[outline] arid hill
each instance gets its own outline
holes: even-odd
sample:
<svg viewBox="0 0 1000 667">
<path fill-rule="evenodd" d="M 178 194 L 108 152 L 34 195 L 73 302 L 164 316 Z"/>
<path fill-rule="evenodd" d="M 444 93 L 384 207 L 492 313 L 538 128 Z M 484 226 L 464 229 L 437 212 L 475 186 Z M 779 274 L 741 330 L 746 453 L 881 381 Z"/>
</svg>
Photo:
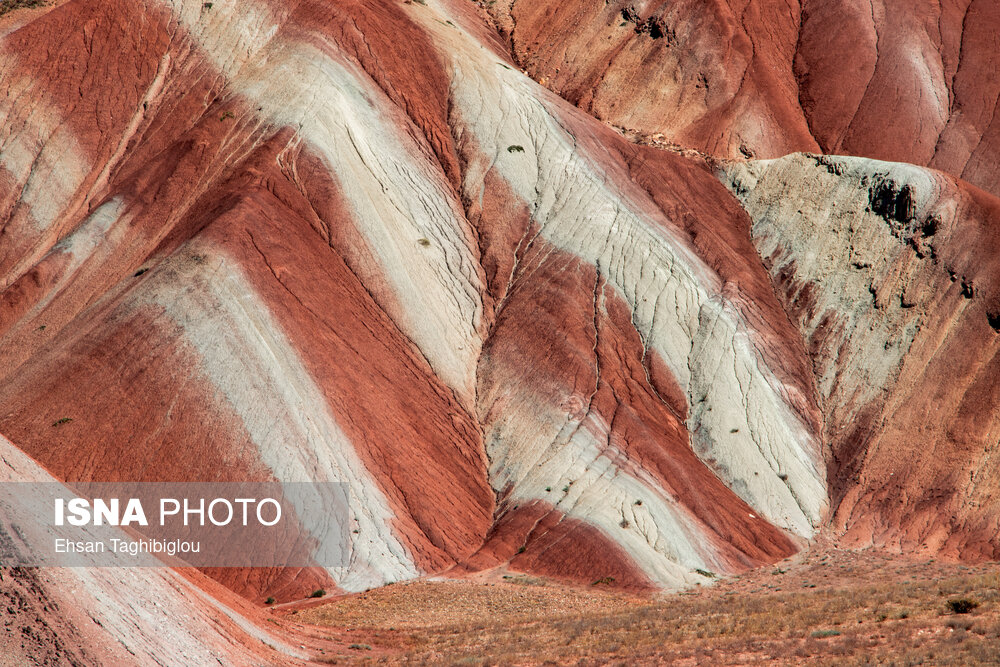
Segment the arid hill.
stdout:
<svg viewBox="0 0 1000 667">
<path fill-rule="evenodd" d="M 801 0 L 794 2 L 751 0 L 586 3 L 555 0 L 513 0 L 509 2 L 480 2 L 510 42 L 514 58 L 530 75 L 570 101 L 610 124 L 664 135 L 667 140 L 724 158 L 773 158 L 797 151 L 844 154 L 911 163 L 946 171 L 996 195 L 1000 194 L 1000 79 L 995 75 L 1000 61 L 1000 6 L 990 0 Z"/>
<path fill-rule="evenodd" d="M 122 646 L 140 662 L 294 662 L 308 655 L 307 639 L 266 624 L 251 603 L 365 589 L 433 574 L 458 578 L 498 568 L 584 584 L 599 580 L 630 590 L 679 590 L 785 559 L 822 533 L 843 544 L 979 561 L 998 558 L 1000 257 L 995 64 L 1000 16 L 990 3 L 773 3 L 505 2 L 485 8 L 464 0 L 72 1 L 11 11 L 0 23 L 0 417 L 6 481 L 336 481 L 349 489 L 352 559 L 342 567 L 143 571 L 140 576 L 16 571 L 15 582 L 55 601 L 36 612 L 75 660 L 115 662 Z M 173 656 L 169 631 L 194 638 L 203 626 L 212 632 Z M 198 613 L 137 612 L 152 597 Z M 93 598 L 66 595 L 83 585 Z"/>
</svg>

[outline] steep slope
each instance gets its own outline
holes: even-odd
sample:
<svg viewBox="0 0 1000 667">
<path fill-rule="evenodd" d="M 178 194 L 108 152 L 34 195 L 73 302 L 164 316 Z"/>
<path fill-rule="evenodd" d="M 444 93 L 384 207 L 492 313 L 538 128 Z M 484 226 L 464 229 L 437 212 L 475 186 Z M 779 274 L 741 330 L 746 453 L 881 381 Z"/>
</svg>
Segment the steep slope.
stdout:
<svg viewBox="0 0 1000 667">
<path fill-rule="evenodd" d="M 668 141 L 721 156 L 759 155 L 773 158 L 795 150 L 817 150 L 800 107 L 793 66 L 800 20 L 798 3 L 726 0 L 718 2 L 635 2 L 620 0 L 604 3 L 514 0 L 506 3 L 482 2 L 509 40 L 515 59 L 535 79 L 609 124 L 665 135 Z"/>
<path fill-rule="evenodd" d="M 608 123 L 664 136 L 669 141 L 722 157 L 774 158 L 795 151 L 818 151 L 913 163 L 938 168 L 1000 195 L 1000 122 L 997 117 L 1000 87 L 995 75 L 1000 51 L 1000 7 L 989 0 L 873 0 L 803 0 L 788 3 L 763 0 L 712 2 L 529 2 L 515 1 L 508 3 L 482 3 L 508 36 L 515 57 L 531 76 Z"/>
<path fill-rule="evenodd" d="M 825 421 L 825 438 L 831 449 L 828 475 L 834 507 L 833 527 L 851 545 L 871 545 L 971 559 L 996 559 L 1000 552 L 996 482 L 998 478 L 998 355 L 1000 342 L 1000 200 L 944 174 L 910 166 L 862 159 L 797 155 L 778 160 L 727 164 L 720 174 L 753 217 L 752 236 L 811 352 Z"/>
<path fill-rule="evenodd" d="M 300 664 L 309 655 L 244 618 L 254 616 L 250 606 L 197 574 L 153 567 L 119 568 L 5 568 L 0 568 L 0 599 L 4 600 L 4 629 L 0 637 L 3 664 L 17 665 L 40 664 L 63 665 L 140 664 L 183 665 L 215 663 L 241 665 L 270 664 Z M 0 484 L 49 483 L 57 481 L 0 435 Z M 8 523 L 13 517 L 5 514 L 0 525 L 0 548 L 5 553 L 14 545 Z"/>
<path fill-rule="evenodd" d="M 810 535 L 824 508 L 825 494 L 807 419 L 789 405 L 792 400 L 808 416 L 809 399 L 799 380 L 769 366 L 764 356 L 769 345 L 792 347 L 781 318 L 752 320 L 740 310 L 740 289 L 699 258 L 685 230 L 672 220 L 700 217 L 684 204 L 688 198 L 663 195 L 680 209 L 666 212 L 632 180 L 626 161 L 631 158 L 694 180 L 691 190 L 715 194 L 703 173 L 689 172 L 659 153 L 637 154 L 612 133 L 568 109 L 551 95 L 538 99 L 525 93 L 537 89 L 515 74 L 454 43 L 454 109 L 467 165 L 466 199 L 483 202 L 479 226 L 507 240 L 507 253 L 492 241 L 484 251 L 484 263 L 506 267 L 508 291 L 500 294 L 494 331 L 483 352 L 487 362 L 479 393 L 495 487 L 523 500 L 556 498 L 570 510 L 580 509 L 612 535 L 635 523 L 641 533 L 635 549 L 654 551 L 638 560 L 657 562 L 657 552 L 675 553 L 691 543 L 687 567 L 699 549 L 689 539 L 668 537 L 691 519 L 615 485 L 631 484 L 627 468 L 613 462 L 620 457 L 642 461 L 642 438 L 669 441 L 665 435 L 636 431 L 630 420 L 649 412 L 634 388 L 616 384 L 614 367 L 631 367 L 624 380 L 647 364 L 668 371 L 666 387 L 676 384 L 684 402 L 659 418 L 676 433 L 677 414 L 686 415 L 695 450 L 748 503 L 770 520 L 801 535 Z M 765 284 L 748 249 L 727 247 L 722 250 L 746 260 L 747 290 Z M 539 323 L 522 332 L 531 311 L 550 314 L 560 326 Z M 536 365 L 548 356 L 555 362 L 534 377 L 522 373 L 528 358 Z M 524 348 L 528 339 L 544 344 L 538 362 Z M 583 370 L 568 366 L 568 349 L 586 360 Z M 668 499 L 688 504 L 668 478 Z M 716 554 L 706 565 L 728 571 L 725 559 Z M 559 396 L 549 414 L 538 396 Z M 738 224 L 739 210 L 715 208 Z M 769 306 L 770 291 L 759 290 L 761 308 Z M 634 500 L 643 500 L 641 515 L 633 518 Z M 554 354 L 545 348 L 549 335 L 558 346 Z M 507 316 L 524 318 L 510 331 Z M 491 78 L 475 71 L 490 68 Z M 514 387 L 525 397 L 510 396 Z M 692 501 L 704 507 L 708 498 Z M 578 268 L 581 261 L 595 269 Z"/>
<path fill-rule="evenodd" d="M 4 108 L 4 208 L 0 429 L 61 479 L 341 481 L 351 490 L 351 563 L 321 574 L 343 589 L 355 590 L 433 572 L 509 566 L 584 581 L 611 576 L 624 585 L 678 587 L 704 580 L 696 571 L 734 572 L 786 556 L 813 534 L 828 506 L 819 425 L 807 358 L 746 236 L 746 215 L 708 171 L 666 153 L 636 147 L 514 70 L 469 5 L 300 1 L 291 3 L 66 3 L 14 32 L 4 41 Z M 315 571 L 212 573 L 246 596 L 311 591 Z M 60 34 L 46 60 L 34 47 Z"/>
<path fill-rule="evenodd" d="M 357 503 L 355 561 L 337 580 L 346 587 L 364 587 L 447 566 L 485 534 L 491 508 L 476 430 L 454 392 L 469 395 L 475 364 L 475 290 L 449 266 L 473 263 L 457 257 L 469 246 L 436 164 L 422 166 L 427 178 L 415 184 L 399 162 L 410 138 L 386 123 L 403 118 L 383 97 L 384 120 L 366 101 L 380 94 L 370 83 L 364 92 L 337 60 L 321 58 L 329 70 L 292 80 L 305 96 L 314 81 L 328 82 L 324 114 L 316 121 L 314 104 L 302 100 L 291 108 L 311 119 L 299 132 L 319 136 L 306 148 L 300 137 L 252 118 L 265 99 L 284 100 L 288 91 L 265 91 L 254 108 L 234 88 L 285 84 L 285 68 L 314 60 L 279 43 L 272 72 L 232 84 L 219 79 L 215 67 L 252 67 L 256 61 L 222 62 L 237 43 L 252 43 L 277 23 L 259 25 L 254 12 L 207 10 L 193 3 L 172 16 L 159 7 L 63 7 L 46 16 L 47 20 L 116 22 L 124 12 L 134 26 L 158 17 L 163 54 L 135 50 L 160 66 L 136 87 L 148 90 L 123 138 L 101 133 L 108 144 L 133 142 L 120 164 L 84 161 L 79 173 L 114 174 L 115 193 L 56 245 L 46 244 L 42 261 L 14 282 L 7 336 L 11 375 L 5 385 L 12 436 L 59 475 L 71 479 L 230 479 L 331 480 L 348 482 Z M 322 124 L 353 104 L 364 114 L 351 127 L 371 133 L 360 149 L 389 156 L 386 175 L 367 173 L 365 152 L 340 157 L 351 191 L 336 186 L 320 149 L 346 138 L 344 126 Z M 360 233 L 392 235 L 396 225 L 410 226 L 402 260 L 395 242 L 366 243 Z M 94 67 L 81 67 L 90 97 L 97 100 L 118 83 L 93 77 Z M 368 192 L 381 191 L 380 177 L 397 184 L 373 212 L 353 206 L 372 206 Z M 75 419 L 55 433 L 50 428 L 52 410 Z M 454 246 L 423 248 L 414 242 L 419 234 Z M 348 221 L 360 215 L 383 224 L 353 228 Z M 199 84 L 212 102 L 191 102 Z M 360 459 L 347 438 L 367 443 Z M 439 480 L 440 502 L 424 480 Z M 396 294 L 395 275 L 411 296 Z M 299 358 L 294 342 L 314 351 Z M 43 33 L 44 20 L 25 28 Z M 437 379 L 432 364 L 453 386 Z M 315 191 L 315 206 L 302 192 Z M 378 259 L 392 269 L 383 276 Z M 10 140 L 25 142 L 26 130 Z M 110 411 L 93 409 L 106 401 Z"/>
<path fill-rule="evenodd" d="M 0 30 L 0 428 L 6 479 L 341 482 L 349 494 L 350 559 L 338 566 L 128 571 L 4 571 L 4 595 L 23 602 L 38 593 L 56 604 L 26 611 L 57 624 L 65 644 L 37 637 L 58 659 L 122 661 L 121 649 L 161 663 L 294 661 L 297 655 L 257 630 L 249 600 L 302 598 L 313 590 L 355 591 L 431 574 L 460 577 L 497 568 L 640 589 L 679 589 L 786 558 L 829 526 L 846 543 L 974 559 L 997 558 L 997 333 L 1000 329 L 1000 201 L 955 174 L 996 192 L 992 77 L 998 19 L 986 3 L 877 3 L 501 3 L 488 9 L 511 43 L 491 31 L 478 7 L 462 0 L 69 1 L 27 13 Z M 647 146 L 649 136 L 721 156 L 776 156 L 799 150 L 849 151 L 942 168 L 799 154 L 772 160 L 728 161 Z M 170 621 L 161 635 L 149 627 L 161 615 Z M 603 122 L 630 128 L 634 144 Z M 851 43 L 850 66 L 836 66 Z"/>
</svg>

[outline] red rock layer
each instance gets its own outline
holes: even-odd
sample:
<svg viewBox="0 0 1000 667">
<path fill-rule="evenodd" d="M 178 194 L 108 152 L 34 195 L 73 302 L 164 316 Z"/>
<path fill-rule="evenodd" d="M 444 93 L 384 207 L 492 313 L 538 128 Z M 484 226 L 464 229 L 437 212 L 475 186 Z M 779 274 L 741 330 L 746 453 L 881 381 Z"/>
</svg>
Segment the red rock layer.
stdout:
<svg viewBox="0 0 1000 667">
<path fill-rule="evenodd" d="M 560 2 L 512 2 L 508 8 L 489 5 L 503 30 L 509 37 L 515 58 L 531 76 L 562 96 L 608 123 L 665 135 L 671 141 L 721 155 L 739 155 L 741 151 L 773 156 L 815 145 L 799 108 L 795 79 L 791 69 L 799 19 L 797 7 L 790 8 L 784 3 L 697 2 L 637 3 L 618 0 L 610 3 Z"/>
<path fill-rule="evenodd" d="M 601 4 L 550 1 L 489 4 L 489 10 L 509 40 L 515 58 L 535 79 L 608 123 L 665 136 L 665 140 L 723 157 L 775 157 L 794 151 L 821 151 L 928 165 L 946 171 L 996 194 L 1000 193 L 1000 123 L 996 114 L 1000 92 L 996 77 L 1000 8 L 991 0 L 911 1 L 806 0 L 799 2 L 701 2 L 639 3 L 623 0 Z"/>
<path fill-rule="evenodd" d="M 750 238 L 750 219 L 736 200 L 724 195 L 722 186 L 703 178 L 708 165 L 655 148 L 633 145 L 619 140 L 613 144 L 621 154 L 631 179 L 646 192 L 653 203 L 687 238 L 707 265 L 718 274 L 723 286 L 721 292 L 739 308 L 755 338 L 755 346 L 768 367 L 778 374 L 784 386 L 790 389 L 785 399 L 814 431 L 819 431 L 822 419 L 813 389 L 809 359 L 799 336 L 775 295 L 772 281 L 763 268 Z M 720 219 L 727 220 L 726 224 L 717 224 Z"/>
<path fill-rule="evenodd" d="M 541 501 L 535 501 L 522 506 L 517 506 L 504 513 L 494 525 L 480 550 L 463 564 L 463 568 L 474 571 L 491 569 L 505 564 L 512 570 L 532 573 L 577 583 L 608 585 L 612 587 L 639 590 L 654 590 L 655 585 L 616 542 L 591 525 L 568 517 L 560 511 Z"/>
<path fill-rule="evenodd" d="M 232 264 L 272 316 L 324 401 L 315 411 L 329 410 L 392 511 L 393 527 L 419 571 L 439 571 L 472 556 L 492 528 L 520 520 L 503 487 L 497 511 L 481 432 L 505 405 L 469 405 L 447 386 L 388 312 L 403 297 L 394 293 L 363 233 L 372 220 L 357 219 L 345 194 L 354 183 L 339 181 L 321 151 L 290 127 L 273 127 L 179 21 L 156 3 L 70 3 L 23 27 L 4 43 L 17 75 L 32 82 L 5 128 L 14 133 L 32 113 L 46 113 L 75 138 L 80 177 L 51 227 L 38 232 L 17 208 L 24 183 L 10 176 L 0 191 L 5 223 L 0 253 L 6 289 L 0 297 L 0 429 L 63 479 L 270 479 L 274 471 L 255 448 L 254 435 L 209 369 L 209 360 L 150 291 L 203 295 L 212 284 L 187 284 L 172 265 L 203 261 Z M 581 420 L 619 470 L 678 500 L 720 569 L 735 570 L 782 558 L 797 548 L 786 534 L 756 516 L 691 450 L 686 396 L 656 350 L 646 349 L 623 297 L 607 284 L 602 270 L 539 239 L 527 208 L 492 170 L 479 185 L 466 183 L 466 163 L 476 151 L 473 138 L 461 136 L 452 117 L 447 49 L 413 21 L 411 7 L 387 1 L 328 3 L 263 3 L 279 17 L 273 40 L 343 57 L 381 93 L 387 121 L 418 148 L 409 157 L 450 187 L 449 202 L 464 210 L 478 242 L 474 275 L 484 279 L 482 332 L 487 341 L 478 372 L 480 388 L 508 387 L 521 401 L 586 396 Z M 797 106 L 809 71 L 822 71 L 802 39 L 799 22 L 818 30 L 824 15 L 765 5 L 682 3 L 637 10 L 623 4 L 514 3 L 509 27 L 517 57 L 546 84 L 605 120 L 673 133 L 670 138 L 721 154 L 773 154 L 816 146 L 808 128 L 830 122 Z M 667 227 L 709 267 L 711 287 L 738 306 L 763 361 L 788 389 L 785 399 L 814 430 L 820 424 L 805 353 L 771 291 L 769 280 L 746 237 L 747 217 L 701 165 L 646 148 L 632 147 L 602 125 L 544 98 L 589 155 L 650 225 Z M 601 562 L 596 551 L 573 563 L 554 544 L 617 543 L 617 537 L 579 520 L 550 513 L 536 526 L 514 566 L 588 581 L 597 562 L 628 586 L 648 584 L 625 548 Z M 234 586 L 253 591 L 299 582 L 299 573 L 260 575 L 242 572 Z M 874 131 L 859 121 L 854 129 L 812 130 L 826 142 L 859 142 Z M 78 244 L 101 211 L 114 212 L 96 250 Z M 490 50 L 497 46 L 480 24 L 474 32 Z M 654 125 L 664 118 L 680 119 L 676 128 Z"/>
<path fill-rule="evenodd" d="M 7 222 L 0 231 L 0 284 L 9 284 L 37 259 L 78 223 L 81 217 L 100 202 L 109 172 L 117 167 L 137 123 L 141 125 L 149 104 L 142 104 L 165 65 L 160 59 L 166 53 L 170 38 L 165 12 L 135 3 L 71 3 L 49 11 L 3 39 L 3 55 L 9 76 L 21 78 L 16 102 L 10 108 L 4 121 L 3 144 L 23 142 L 47 152 L 50 163 L 39 160 L 15 174 L 0 167 L 0 215 Z M 22 197 L 29 189 L 44 189 L 44 180 L 62 181 L 62 177 L 53 170 L 61 163 L 79 171 L 82 178 L 65 182 L 67 201 L 55 220 L 36 220 Z M 72 153 L 59 143 L 44 147 L 51 138 L 72 136 Z"/>
<path fill-rule="evenodd" d="M 348 417 L 341 425 L 397 511 L 397 527 L 423 570 L 439 570 L 478 546 L 491 517 L 492 494 L 486 484 L 478 428 L 391 322 L 329 243 L 303 218 L 279 199 L 290 196 L 301 212 L 309 206 L 280 174 L 255 175 L 253 165 L 275 164 L 274 153 L 284 145 L 275 140 L 235 178 L 215 192 L 217 218 L 197 234 L 226 254 L 220 261 L 236 260 L 298 348 L 312 376 L 318 379 L 335 414 Z M 72 331 L 86 330 L 84 339 L 67 342 L 65 334 L 33 356 L 31 364 L 7 380 L 0 400 L 9 410 L 0 425 L 32 455 L 64 479 L 195 480 L 229 481 L 270 478 L 241 422 L 214 392 L 178 327 L 159 313 L 130 307 L 127 303 L 106 313 L 88 311 L 74 322 Z M 350 222 L 344 211 L 326 211 L 335 240 Z M 162 278 L 156 271 L 127 279 L 122 287 Z M 56 428 L 52 424 L 65 416 L 74 420 Z M 200 227 L 197 214 L 187 225 Z M 94 410 L 107 399 L 110 408 Z M 429 488 L 428 478 L 440 483 Z"/>
<path fill-rule="evenodd" d="M 207 386 L 197 355 L 185 341 L 179 327 L 154 308 L 131 308 L 124 306 L 105 314 L 79 338 L 60 340 L 55 347 L 39 354 L 35 364 L 3 385 L 1 400 L 7 411 L 0 425 L 28 453 L 58 478 L 69 481 L 201 481 L 208 482 L 273 481 L 271 470 L 261 461 L 250 437 L 228 404 Z M 277 568 L 206 568 L 206 572 L 234 590 L 251 598 L 278 593 L 287 598 L 293 591 L 303 596 L 319 588 L 336 586 L 325 571 Z"/>
<path fill-rule="evenodd" d="M 430 572 L 444 568 L 474 549 L 488 527 L 492 513 L 493 495 L 487 483 L 479 427 L 381 309 L 338 253 L 262 187 L 205 232 L 205 238 L 218 244 L 249 273 L 251 283 L 268 304 L 320 386 L 334 415 L 342 416 L 341 427 L 355 445 L 362 460 L 389 499 L 397 518 L 396 529 L 409 545 L 419 567 Z M 302 272 L 302 265 L 320 267 L 320 271 Z M 348 219 L 344 212 L 338 213 L 342 223 Z"/>
<path fill-rule="evenodd" d="M 157 70 L 112 82 L 106 66 L 116 60 L 99 50 L 102 68 L 86 69 L 90 51 L 77 44 L 65 53 L 85 56 L 79 66 L 62 68 L 54 82 L 28 67 L 48 96 L 67 102 L 53 111 L 71 118 L 84 142 L 95 195 L 79 210 L 66 210 L 63 237 L 107 196 L 125 202 L 118 226 L 121 241 L 104 240 L 114 250 L 91 255 L 67 274 L 70 252 L 50 238 L 46 257 L 4 293 L 2 317 L 5 426 L 23 448 L 63 479 L 200 480 L 271 479 L 240 419 L 214 387 L 179 327 L 155 307 L 137 305 L 133 288 L 152 278 L 170 289 L 171 274 L 132 274 L 161 264 L 193 237 L 209 243 L 238 263 L 284 327 L 369 470 L 389 499 L 398 519 L 395 526 L 421 571 L 439 570 L 478 547 L 489 525 L 493 496 L 486 482 L 478 429 L 465 410 L 381 309 L 392 296 L 377 284 L 361 284 L 344 257 L 356 265 L 372 263 L 322 159 L 307 148 L 290 149 L 292 135 L 248 121 L 254 110 L 231 92 L 179 26 L 154 7 L 126 3 L 120 7 L 67 6 L 16 33 L 21 42 L 44 40 L 54 27 L 73 33 L 76 25 L 106 48 L 158 61 L 164 53 L 111 39 L 137 24 L 151 32 L 125 36 L 168 48 L 166 83 L 150 100 L 105 95 L 115 86 L 144 91 Z M 432 67 L 419 70 L 430 78 L 412 83 L 392 50 L 404 43 L 428 53 L 427 44 L 383 41 L 378 61 L 363 41 L 381 20 L 411 32 L 394 3 L 373 14 L 358 4 L 330 17 L 318 3 L 297 3 L 288 38 L 328 33 L 372 59 L 366 63 L 426 131 L 427 156 L 449 172 L 446 105 L 441 98 L 422 110 L 409 105 L 435 86 L 443 95 L 447 85 Z M 314 573 L 268 574 L 263 571 L 214 574 L 248 594 L 314 590 Z M 123 138 L 128 113 L 136 109 L 141 119 Z M 128 149 L 109 164 L 116 141 Z M 57 427 L 51 425 L 65 416 L 73 420 Z"/>
<path fill-rule="evenodd" d="M 486 425 L 496 421 L 523 396 L 584 397 L 585 404 L 577 406 L 582 428 L 590 430 L 618 472 L 644 480 L 652 494 L 662 490 L 678 502 L 699 526 L 697 533 L 714 566 L 730 572 L 781 559 L 798 549 L 784 533 L 760 518 L 710 471 L 691 449 L 683 417 L 687 410 L 686 400 L 675 388 L 661 384 L 665 395 L 660 394 L 646 369 L 655 366 L 658 352 L 645 348 L 631 321 L 630 309 L 596 270 L 538 238 L 534 240 L 520 258 L 517 271 L 484 349 L 480 375 L 480 394 L 494 397 L 495 402 L 481 406 Z M 501 498 L 501 517 L 515 500 Z M 549 524 L 543 522 L 537 529 L 542 532 Z"/>
<path fill-rule="evenodd" d="M 959 185 L 954 227 L 942 229 L 944 238 L 933 240 L 939 270 L 953 276 L 948 290 L 936 296 L 894 386 L 888 389 L 883 409 L 861 413 L 854 423 L 844 425 L 840 435 L 832 440 L 837 471 L 833 491 L 841 501 L 834 516 L 834 527 L 844 533 L 847 544 L 860 546 L 875 544 L 906 552 L 928 553 L 970 560 L 994 560 L 1000 557 L 1000 505 L 996 492 L 1000 461 L 995 443 L 1000 435 L 1000 200 L 974 188 Z"/>
</svg>

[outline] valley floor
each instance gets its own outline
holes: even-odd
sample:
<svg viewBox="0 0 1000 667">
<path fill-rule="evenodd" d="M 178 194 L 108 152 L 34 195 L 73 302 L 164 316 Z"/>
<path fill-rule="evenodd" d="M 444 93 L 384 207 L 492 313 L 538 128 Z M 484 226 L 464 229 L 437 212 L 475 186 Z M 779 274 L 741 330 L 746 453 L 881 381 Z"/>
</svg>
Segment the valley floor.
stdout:
<svg viewBox="0 0 1000 667">
<path fill-rule="evenodd" d="M 274 620 L 327 647 L 319 659 L 328 664 L 429 663 L 481 665 L 516 664 L 629 664 L 728 665 L 780 664 L 893 665 L 955 665 L 1000 664 L 1000 563 L 969 566 L 931 561 L 916 562 L 872 553 L 816 548 L 776 565 L 682 594 L 652 597 L 609 590 L 604 583 L 581 588 L 511 573 L 497 573 L 467 581 L 423 581 L 391 586 L 306 607 L 277 607 Z M 979 603 L 971 613 L 955 614 L 948 601 L 962 599 Z"/>
</svg>

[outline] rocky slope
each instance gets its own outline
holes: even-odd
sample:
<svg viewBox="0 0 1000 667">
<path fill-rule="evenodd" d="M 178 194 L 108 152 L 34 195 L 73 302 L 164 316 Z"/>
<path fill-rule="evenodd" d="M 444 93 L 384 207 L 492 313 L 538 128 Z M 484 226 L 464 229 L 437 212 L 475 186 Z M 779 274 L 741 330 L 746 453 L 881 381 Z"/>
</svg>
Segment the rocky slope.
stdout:
<svg viewBox="0 0 1000 667">
<path fill-rule="evenodd" d="M 0 569 L 0 597 L 4 605 L 4 629 L 0 637 L 3 665 L 188 664 L 232 663 L 237 664 L 267 664 L 304 659 L 310 654 L 265 630 L 251 605 L 196 572 L 158 567 L 113 568 L 4 568 Z M 57 481 L 5 439 L 0 436 L 0 484 L 51 483 Z M 6 512 L 0 523 L 0 546 L 6 553 L 19 529 L 9 527 Z"/>
<path fill-rule="evenodd" d="M 842 111 L 809 111 L 803 67 L 821 73 L 806 38 L 831 10 L 676 3 L 666 8 L 571 3 L 491 6 L 496 33 L 476 6 L 464 1 L 71 1 L 11 17 L 0 45 L 0 382 L 0 429 L 23 468 L 60 480 L 333 481 L 345 483 L 350 498 L 351 558 L 343 567 L 210 570 L 179 582 L 170 570 L 126 585 L 170 588 L 171 605 L 205 599 L 237 627 L 216 626 L 219 642 L 252 643 L 257 621 L 232 592 L 254 601 L 301 598 L 317 587 L 351 592 L 428 574 L 459 576 L 500 567 L 586 583 L 600 580 L 635 589 L 678 589 L 782 559 L 827 528 L 849 542 L 975 558 L 995 557 L 993 356 L 1000 313 L 994 288 L 997 200 L 964 181 L 915 166 L 798 155 L 772 161 L 718 161 L 630 142 L 599 118 L 724 156 L 831 150 L 878 154 L 880 131 Z M 964 41 L 948 95 L 958 95 L 967 69 L 984 71 L 988 36 Z M 972 180 L 988 187 L 990 133 L 975 124 L 986 149 L 949 153 Z M 143 644 L 148 614 L 137 637 L 108 629 L 126 649 L 167 663 L 184 661 Z M 218 650 L 231 662 L 295 660 L 293 655 Z M 54 617 L 82 648 L 97 652 L 78 622 Z M 933 164 L 921 140 L 890 158 Z M 119 582 L 84 574 L 99 599 Z M 126 598 L 110 615 L 125 620 L 136 606 Z M 177 633 L 207 621 L 169 618 Z M 931 99 L 904 86 L 901 98 Z M 51 580 L 45 591 L 75 584 Z"/>
<path fill-rule="evenodd" d="M 911 166 L 858 159 L 798 155 L 770 161 L 726 165 L 720 173 L 755 220 L 750 233 L 809 349 L 824 413 L 824 440 L 831 447 L 827 473 L 834 507 L 833 528 L 854 546 L 879 545 L 906 552 L 919 552 L 974 559 L 996 559 L 1000 551 L 995 485 L 998 478 L 998 377 L 996 370 L 1000 336 L 1000 200 L 944 174 Z"/>
<path fill-rule="evenodd" d="M 619 0 L 603 3 L 513 0 L 483 3 L 507 36 L 516 59 L 531 75 L 571 101 L 612 124 L 662 135 L 672 142 L 723 157 L 775 158 L 793 151 L 818 151 L 913 163 L 946 171 L 995 194 L 1000 194 L 1000 120 L 997 116 L 1000 86 L 995 73 L 1000 55 L 1000 6 L 989 0 L 798 0 L 791 2 L 748 0 L 658 2 Z"/>
<path fill-rule="evenodd" d="M 348 589 L 385 583 L 479 558 L 524 561 L 524 567 L 560 572 L 548 539 L 512 527 L 547 520 L 553 532 L 596 548 L 584 578 L 608 566 L 634 582 L 676 585 L 698 580 L 694 570 L 731 571 L 786 554 L 819 524 L 827 500 L 805 356 L 744 233 L 746 218 L 709 174 L 665 153 L 638 149 L 516 72 L 477 32 L 484 29 L 464 6 L 326 5 L 306 2 L 290 5 L 63 5 L 7 38 L 9 97 L 4 148 L 8 207 L 1 430 L 61 479 L 255 479 L 344 481 L 354 497 L 355 559 L 335 580 Z M 81 25 L 80 44 L 66 39 L 55 57 L 84 61 L 47 79 L 25 43 Z M 407 48 L 438 54 L 413 82 Z M 146 25 L 141 48 L 131 45 L 123 25 Z M 388 24 L 410 36 L 405 45 L 382 37 Z M 491 528 L 514 534 L 480 550 Z"/>
</svg>

